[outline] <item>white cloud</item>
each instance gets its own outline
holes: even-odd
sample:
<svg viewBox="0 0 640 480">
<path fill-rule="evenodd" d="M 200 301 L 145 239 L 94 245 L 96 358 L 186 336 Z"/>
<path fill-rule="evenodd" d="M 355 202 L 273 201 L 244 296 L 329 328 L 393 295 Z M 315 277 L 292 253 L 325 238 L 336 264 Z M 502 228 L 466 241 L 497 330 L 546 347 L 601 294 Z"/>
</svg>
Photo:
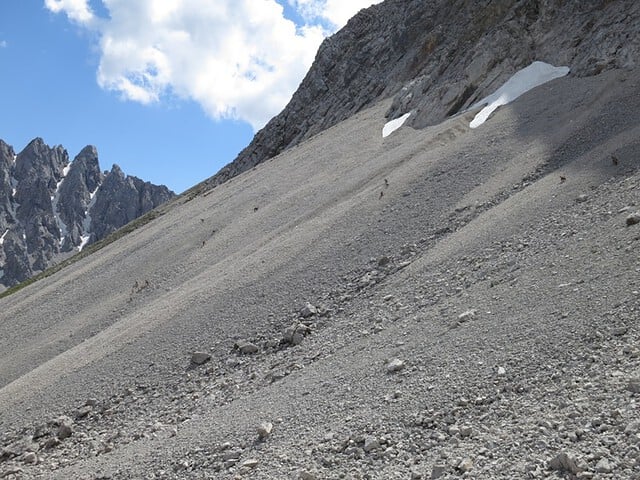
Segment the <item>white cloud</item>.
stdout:
<svg viewBox="0 0 640 480">
<path fill-rule="evenodd" d="M 64 11 L 70 20 L 72 20 L 82 24 L 90 24 L 94 19 L 94 15 L 89 6 L 87 0 L 45 0 L 45 5 L 51 12 L 58 13 Z"/>
<path fill-rule="evenodd" d="M 168 1 L 146 0 L 101 0 L 110 18 L 97 18 L 86 0 L 45 0 L 45 6 L 53 12 L 63 12 L 72 20 L 96 32 L 99 38 L 100 62 L 96 79 L 102 88 L 118 92 L 126 99 L 146 104 L 160 101 L 169 94 L 198 102 L 213 119 L 232 118 L 247 121 L 256 131 L 285 106 L 310 66 L 320 43 L 329 32 L 316 21 L 301 27 L 284 18 L 283 7 L 274 0 L 180 0 Z M 378 2 L 364 1 L 321 0 L 320 16 L 337 25 L 364 6 Z M 320 2 L 308 0 L 287 0 L 302 13 Z"/>
<path fill-rule="evenodd" d="M 5 48 L 9 45 L 8 44 L 6 40 L 0 40 L 0 48 Z"/>
<path fill-rule="evenodd" d="M 381 2 L 383 0 L 351 0 L 347 1 L 343 0 L 289 0 L 289 4 L 300 12 L 307 21 L 315 21 L 319 19 L 323 19 L 331 23 L 336 29 L 341 28 L 345 25 L 350 18 L 362 9 Z"/>
</svg>

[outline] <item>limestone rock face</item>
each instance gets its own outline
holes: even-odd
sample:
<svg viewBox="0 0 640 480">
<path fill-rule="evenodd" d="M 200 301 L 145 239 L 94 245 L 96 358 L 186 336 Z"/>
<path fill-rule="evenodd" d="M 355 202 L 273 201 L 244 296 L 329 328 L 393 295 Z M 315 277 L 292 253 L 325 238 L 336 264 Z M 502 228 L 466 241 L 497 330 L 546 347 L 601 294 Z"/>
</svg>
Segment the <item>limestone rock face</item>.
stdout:
<svg viewBox="0 0 640 480">
<path fill-rule="evenodd" d="M 514 73 L 536 60 L 571 68 L 572 75 L 589 76 L 614 68 L 634 68 L 640 57 L 640 3 L 630 0 L 502 0 L 498 1 L 444 0 L 388 0 L 360 12 L 341 30 L 323 42 L 314 63 L 286 108 L 262 129 L 236 159 L 208 181 L 213 187 L 340 122 L 381 99 L 394 98 L 386 117 L 393 119 L 413 110 L 408 125 L 419 128 L 435 124 L 461 111 L 491 93 Z"/>
<path fill-rule="evenodd" d="M 106 175 L 101 172 L 96 147 L 86 146 L 71 163 L 67 152 L 62 146 L 48 147 L 41 138 L 36 138 L 16 156 L 11 146 L 0 140 L 0 287 L 12 286 L 47 268 L 63 256 L 80 250 L 86 245 L 101 238 L 174 196 L 166 187 L 153 185 L 136 178 L 127 176 L 117 167 Z"/>
</svg>

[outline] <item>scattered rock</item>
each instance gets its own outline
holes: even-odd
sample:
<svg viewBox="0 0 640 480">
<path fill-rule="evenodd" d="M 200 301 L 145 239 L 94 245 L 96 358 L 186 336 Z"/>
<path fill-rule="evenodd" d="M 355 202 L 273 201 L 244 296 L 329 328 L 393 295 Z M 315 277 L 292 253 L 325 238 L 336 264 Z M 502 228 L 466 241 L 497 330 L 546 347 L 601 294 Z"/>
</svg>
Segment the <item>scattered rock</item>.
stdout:
<svg viewBox="0 0 640 480">
<path fill-rule="evenodd" d="M 295 346 L 300 344 L 303 340 L 306 335 L 310 332 L 310 328 L 303 324 L 299 323 L 295 323 L 286 329 L 284 333 L 283 339 L 285 342 Z"/>
<path fill-rule="evenodd" d="M 629 226 L 635 225 L 639 223 L 640 223 L 640 212 L 636 212 L 631 214 L 626 218 L 626 225 Z"/>
<path fill-rule="evenodd" d="M 36 464 L 38 459 L 36 453 L 32 452 L 28 452 L 23 455 L 22 460 L 25 463 L 30 464 Z"/>
<path fill-rule="evenodd" d="M 260 440 L 265 440 L 271 435 L 273 428 L 273 424 L 269 422 L 265 422 L 265 423 L 260 424 L 258 428 L 257 427 L 257 432 Z"/>
<path fill-rule="evenodd" d="M 462 426 L 461 428 L 460 426 L 459 434 L 461 438 L 467 438 L 471 436 L 473 431 L 471 426 Z"/>
<path fill-rule="evenodd" d="M 252 469 L 257 467 L 259 463 L 260 462 L 256 459 L 249 459 L 242 462 L 241 466 L 247 468 Z"/>
<path fill-rule="evenodd" d="M 305 471 L 301 471 L 299 474 L 299 479 L 302 480 L 317 480 L 320 478 L 316 475 L 306 470 Z"/>
<path fill-rule="evenodd" d="M 460 323 L 464 323 L 471 320 L 475 318 L 477 311 L 476 309 L 471 309 L 462 313 L 458 316 L 458 320 Z"/>
<path fill-rule="evenodd" d="M 317 308 L 313 305 L 309 303 L 306 303 L 304 307 L 299 312 L 301 317 L 303 318 L 307 318 L 317 314 L 318 312 Z"/>
<path fill-rule="evenodd" d="M 396 358 L 387 363 L 386 368 L 386 369 L 388 373 L 395 373 L 401 371 L 405 366 L 405 362 L 401 360 Z"/>
<path fill-rule="evenodd" d="M 578 203 L 582 203 L 586 202 L 589 198 L 588 195 L 584 194 L 580 194 L 576 199 L 576 200 Z"/>
<path fill-rule="evenodd" d="M 603 474 L 611 473 L 613 472 L 615 467 L 614 466 L 609 460 L 605 458 L 601 458 L 597 463 L 595 469 L 596 473 L 605 473 Z"/>
<path fill-rule="evenodd" d="M 201 365 L 207 362 L 211 359 L 211 355 L 205 352 L 194 352 L 191 357 L 191 363 L 197 365 Z"/>
<path fill-rule="evenodd" d="M 66 416 L 62 416 L 54 421 L 54 425 L 57 425 L 58 427 L 56 435 L 59 440 L 64 440 L 72 435 L 73 431 L 73 420 Z"/>
<path fill-rule="evenodd" d="M 432 467 L 431 476 L 431 480 L 436 480 L 442 477 L 442 476 L 445 472 L 446 468 L 446 466 L 442 465 L 435 465 Z"/>
<path fill-rule="evenodd" d="M 258 353 L 257 352 L 259 351 L 259 347 L 254 344 L 250 342 L 246 342 L 238 345 L 238 349 L 240 353 L 245 355 Z"/>
<path fill-rule="evenodd" d="M 630 379 L 628 384 L 626 389 L 632 393 L 640 393 L 640 378 L 633 378 L 631 379 Z"/>
<path fill-rule="evenodd" d="M 364 445 L 363 447 L 364 451 L 368 453 L 374 450 L 376 450 L 380 448 L 380 444 L 376 437 L 372 436 L 367 436 L 364 440 Z"/>
<path fill-rule="evenodd" d="M 574 475 L 580 472 L 580 468 L 579 468 L 575 459 L 567 454 L 563 452 L 552 459 L 549 463 L 549 468 L 553 470 L 561 472 L 565 471 L 574 474 Z"/>
<path fill-rule="evenodd" d="M 457 469 L 464 473 L 470 472 L 473 468 L 473 460 L 468 457 L 464 459 L 458 464 Z"/>
</svg>

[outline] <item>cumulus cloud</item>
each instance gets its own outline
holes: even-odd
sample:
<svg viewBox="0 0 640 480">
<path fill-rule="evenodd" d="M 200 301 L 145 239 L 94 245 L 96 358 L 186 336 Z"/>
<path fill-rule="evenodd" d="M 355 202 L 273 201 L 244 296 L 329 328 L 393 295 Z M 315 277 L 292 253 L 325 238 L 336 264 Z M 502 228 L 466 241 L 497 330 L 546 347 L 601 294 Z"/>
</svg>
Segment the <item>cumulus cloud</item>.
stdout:
<svg viewBox="0 0 640 480">
<path fill-rule="evenodd" d="M 94 16 L 86 0 L 45 0 L 45 6 L 51 11 L 55 13 L 65 12 L 70 20 L 83 24 L 87 24 L 93 21 Z"/>
<path fill-rule="evenodd" d="M 351 0 L 347 1 L 343 0 L 289 0 L 289 4 L 296 9 L 307 21 L 311 22 L 323 19 L 327 21 L 336 29 L 343 27 L 352 16 L 362 9 L 381 2 L 383 0 Z"/>
<path fill-rule="evenodd" d="M 45 0 L 45 5 L 51 12 L 63 12 L 73 21 L 97 33 L 100 53 L 97 81 L 102 88 L 117 92 L 125 99 L 146 104 L 161 101 L 169 95 L 196 101 L 213 119 L 230 118 L 247 121 L 256 131 L 284 107 L 308 69 L 323 38 L 330 32 L 317 21 L 300 26 L 285 18 L 282 5 L 274 0 L 187 0 L 173 1 L 141 0 L 101 0 L 110 17 L 98 19 L 87 0 Z M 307 19 L 315 6 L 323 6 L 318 15 L 337 25 L 363 7 L 377 2 L 330 0 L 294 0 L 293 5 Z M 349 7 L 340 7 L 341 3 L 348 3 Z"/>
</svg>

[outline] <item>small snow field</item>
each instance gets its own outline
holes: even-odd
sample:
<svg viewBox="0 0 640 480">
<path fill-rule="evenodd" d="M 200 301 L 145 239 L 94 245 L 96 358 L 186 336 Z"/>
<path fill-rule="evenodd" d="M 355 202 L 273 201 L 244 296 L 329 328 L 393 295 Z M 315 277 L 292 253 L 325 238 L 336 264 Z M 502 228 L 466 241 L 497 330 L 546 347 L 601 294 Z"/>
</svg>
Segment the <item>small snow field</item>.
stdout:
<svg viewBox="0 0 640 480">
<path fill-rule="evenodd" d="M 470 124 L 470 128 L 476 128 L 483 124 L 496 109 L 513 101 L 523 94 L 534 88 L 550 81 L 567 75 L 570 71 L 569 67 L 556 67 L 545 62 L 535 61 L 530 65 L 522 69 L 517 72 L 495 92 L 474 104 L 471 109 L 475 108 L 484 104 L 486 105 L 475 117 Z"/>
<path fill-rule="evenodd" d="M 385 124 L 382 131 L 382 138 L 386 138 L 402 126 L 410 116 L 412 112 L 410 112 L 398 118 L 390 121 Z"/>
</svg>

